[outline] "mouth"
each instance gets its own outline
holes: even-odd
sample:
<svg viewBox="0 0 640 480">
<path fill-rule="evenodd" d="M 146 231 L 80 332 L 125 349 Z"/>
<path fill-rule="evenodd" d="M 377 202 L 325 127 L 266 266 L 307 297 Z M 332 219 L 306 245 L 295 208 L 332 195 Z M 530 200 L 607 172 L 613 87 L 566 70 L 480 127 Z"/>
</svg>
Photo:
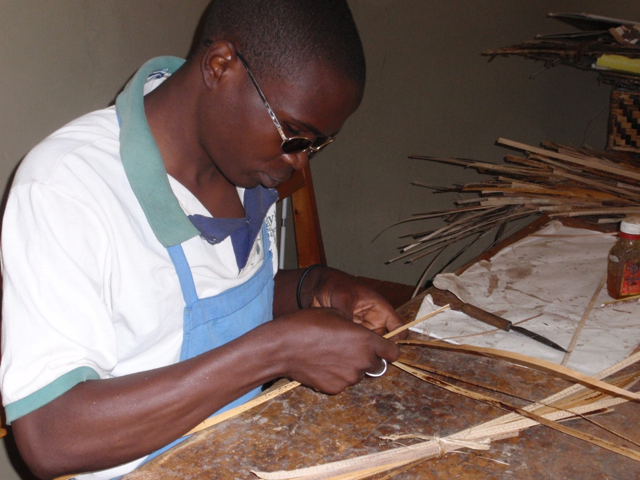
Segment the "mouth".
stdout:
<svg viewBox="0 0 640 480">
<path fill-rule="evenodd" d="M 260 182 L 264 187 L 269 188 L 276 188 L 276 187 L 290 178 L 291 174 L 281 178 L 271 176 L 261 171 L 259 175 L 260 179 Z"/>
</svg>

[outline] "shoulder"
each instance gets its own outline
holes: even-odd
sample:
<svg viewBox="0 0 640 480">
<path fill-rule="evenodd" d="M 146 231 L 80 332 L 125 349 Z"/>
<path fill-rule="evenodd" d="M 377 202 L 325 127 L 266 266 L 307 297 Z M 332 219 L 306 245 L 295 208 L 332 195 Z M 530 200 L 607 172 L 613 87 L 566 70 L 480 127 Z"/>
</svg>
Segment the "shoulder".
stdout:
<svg viewBox="0 0 640 480">
<path fill-rule="evenodd" d="M 100 165 L 115 160 L 119 161 L 119 127 L 114 107 L 110 107 L 84 115 L 69 123 L 52 134 L 33 148 L 25 158 L 16 172 L 14 186 L 36 182 L 43 183 L 56 183 L 65 178 L 69 178 L 71 172 L 76 172 L 76 176 L 90 174 L 91 166 L 101 168 Z"/>
</svg>

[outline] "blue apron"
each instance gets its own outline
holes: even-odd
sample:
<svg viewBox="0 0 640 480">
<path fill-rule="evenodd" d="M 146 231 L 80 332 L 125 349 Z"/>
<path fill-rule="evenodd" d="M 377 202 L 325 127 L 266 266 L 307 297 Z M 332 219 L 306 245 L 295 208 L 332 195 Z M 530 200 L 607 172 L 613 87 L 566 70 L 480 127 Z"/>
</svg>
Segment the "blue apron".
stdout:
<svg viewBox="0 0 640 480">
<path fill-rule="evenodd" d="M 177 272 L 186 306 L 183 315 L 183 340 L 181 348 L 180 361 L 186 360 L 223 345 L 241 336 L 260 325 L 272 320 L 274 282 L 272 257 L 268 232 L 264 223 L 262 229 L 263 245 L 265 254 L 263 264 L 255 274 L 246 282 L 212 297 L 198 298 L 192 274 L 181 245 L 166 247 Z M 260 388 L 256 388 L 217 411 L 217 414 L 245 403 L 260 392 Z M 185 439 L 182 437 L 148 456 L 144 464 Z"/>
</svg>

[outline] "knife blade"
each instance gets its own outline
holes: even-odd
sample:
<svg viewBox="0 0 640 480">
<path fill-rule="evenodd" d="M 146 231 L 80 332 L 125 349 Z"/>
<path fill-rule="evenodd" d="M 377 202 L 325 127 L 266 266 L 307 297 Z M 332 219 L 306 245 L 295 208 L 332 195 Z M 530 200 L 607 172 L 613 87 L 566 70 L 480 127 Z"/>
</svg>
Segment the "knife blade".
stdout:
<svg viewBox="0 0 640 480">
<path fill-rule="evenodd" d="M 463 301 L 450 291 L 440 289 L 434 287 L 429 291 L 435 304 L 439 306 L 449 304 L 453 310 L 461 311 L 470 317 L 490 325 L 507 332 L 513 331 L 519 333 L 550 347 L 565 353 L 567 352 L 563 347 L 543 336 L 520 326 L 514 326 L 511 321 L 505 319 L 484 310 L 476 306 Z"/>
</svg>

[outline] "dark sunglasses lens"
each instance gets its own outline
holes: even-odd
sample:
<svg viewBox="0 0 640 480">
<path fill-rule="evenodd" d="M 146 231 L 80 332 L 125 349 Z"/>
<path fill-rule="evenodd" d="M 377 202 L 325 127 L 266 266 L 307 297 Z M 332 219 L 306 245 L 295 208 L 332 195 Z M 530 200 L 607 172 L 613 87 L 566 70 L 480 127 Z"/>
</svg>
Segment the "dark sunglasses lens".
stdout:
<svg viewBox="0 0 640 480">
<path fill-rule="evenodd" d="M 288 154 L 293 153 L 299 153 L 305 150 L 310 147 L 312 143 L 310 140 L 303 137 L 294 137 L 282 143 L 281 147 L 283 152 Z"/>
</svg>

